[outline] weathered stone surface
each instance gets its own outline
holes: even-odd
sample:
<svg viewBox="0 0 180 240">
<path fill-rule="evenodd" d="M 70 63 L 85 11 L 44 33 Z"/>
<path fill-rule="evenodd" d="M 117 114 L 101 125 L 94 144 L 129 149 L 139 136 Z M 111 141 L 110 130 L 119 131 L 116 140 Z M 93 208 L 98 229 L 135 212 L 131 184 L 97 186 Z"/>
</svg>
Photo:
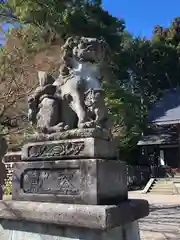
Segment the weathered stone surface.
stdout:
<svg viewBox="0 0 180 240">
<path fill-rule="evenodd" d="M 38 133 L 38 134 L 31 135 L 23 142 L 26 143 L 30 142 L 47 141 L 51 141 L 68 139 L 72 139 L 87 138 L 98 138 L 106 140 L 110 140 L 108 139 L 110 138 L 108 132 L 99 128 L 89 128 L 87 129 L 78 129 L 68 130 L 61 132 L 49 134 Z"/>
<path fill-rule="evenodd" d="M 22 149 L 22 159 L 26 160 L 43 160 L 43 161 L 47 159 L 53 160 L 54 159 L 62 159 L 83 158 L 81 157 L 90 158 L 95 158 L 116 159 L 117 154 L 115 146 L 113 141 L 107 141 L 102 139 L 90 138 L 83 138 L 79 139 L 62 140 L 56 141 L 50 141 L 31 143 L 25 144 Z"/>
<path fill-rule="evenodd" d="M 126 167 L 125 163 L 117 160 L 84 159 L 86 160 L 72 160 L 46 161 L 23 162 L 14 164 L 13 181 L 13 187 L 12 196 L 14 200 L 38 201 L 72 203 L 85 204 L 115 204 L 125 200 L 127 200 L 127 186 Z"/>
<path fill-rule="evenodd" d="M 61 59 L 62 65 L 58 78 L 54 79 L 48 74 L 40 72 L 38 76 L 39 80 L 39 85 L 35 90 L 34 94 L 29 97 L 29 108 L 28 112 L 29 120 L 35 127 L 36 125 L 38 131 L 47 134 L 64 131 L 64 130 L 77 128 L 81 129 L 94 127 L 98 127 L 109 131 L 112 126 L 109 120 L 107 108 L 105 104 L 103 91 L 100 80 L 102 80 L 107 75 L 108 67 L 103 65 L 108 65 L 110 49 L 105 41 L 94 38 L 82 37 L 75 38 L 69 37 L 62 47 Z"/>
<path fill-rule="evenodd" d="M 11 201 L 0 201 L 0 219 L 18 220 L 25 221 L 50 224 L 56 224 L 60 226 L 69 226 L 82 228 L 97 229 L 105 230 L 115 228 L 126 224 L 149 215 L 149 206 L 147 200 L 129 200 L 124 202 L 123 202 L 117 206 L 113 205 L 108 206 L 106 205 L 99 206 L 95 205 L 86 205 L 64 204 L 37 202 Z"/>
<path fill-rule="evenodd" d="M 8 163 L 18 162 L 21 161 L 21 151 L 14 152 L 10 152 L 10 151 L 6 153 L 3 158 L 3 161 L 5 164 Z"/>
<path fill-rule="evenodd" d="M 0 239 L 3 240 L 42 240 L 101 240 L 125 240 L 123 239 L 130 240 L 140 240 L 138 225 L 137 221 L 129 223 L 124 226 L 122 226 L 112 229 L 106 231 L 86 229 L 79 228 L 61 227 L 50 224 L 46 224 L 32 223 L 24 221 L 18 221 L 0 220 Z"/>
</svg>

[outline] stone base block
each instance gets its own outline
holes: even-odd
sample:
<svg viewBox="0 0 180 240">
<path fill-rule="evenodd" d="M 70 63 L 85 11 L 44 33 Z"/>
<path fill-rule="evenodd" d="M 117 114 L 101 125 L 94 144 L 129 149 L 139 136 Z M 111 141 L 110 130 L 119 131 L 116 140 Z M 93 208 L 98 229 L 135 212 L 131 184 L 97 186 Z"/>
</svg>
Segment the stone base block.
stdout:
<svg viewBox="0 0 180 240">
<path fill-rule="evenodd" d="M 15 200 L 37 201 L 50 202 L 54 202 L 80 204 L 116 204 L 128 199 L 127 198 L 127 187 L 126 166 L 124 162 L 116 160 L 86 159 L 82 160 L 74 160 L 44 161 L 24 162 L 14 163 L 12 199 Z"/>
<path fill-rule="evenodd" d="M 102 206 L 61 204 L 32 202 L 6 201 L 0 201 L 0 240 L 18 240 L 22 239 L 24 240 L 28 239 L 37 240 L 41 239 L 52 240 L 108 240 L 140 240 L 139 234 L 138 219 L 147 216 L 149 213 L 149 209 L 148 202 L 144 200 L 131 200 L 120 204 L 119 206 Z"/>
<path fill-rule="evenodd" d="M 117 153 L 114 142 L 102 139 L 96 138 L 81 138 L 79 139 L 67 139 L 63 140 L 53 141 L 31 142 L 24 145 L 22 149 L 22 160 L 47 160 L 60 159 L 85 158 L 97 158 L 112 159 L 116 159 L 117 157 Z"/>
<path fill-rule="evenodd" d="M 108 131 L 104 129 L 96 128 L 95 128 L 77 129 L 67 130 L 62 132 L 58 132 L 50 134 L 45 134 L 41 133 L 30 135 L 25 139 L 25 143 L 34 142 L 50 141 L 59 140 L 72 139 L 91 138 L 97 138 L 107 140 L 111 139 L 112 136 L 110 136 Z"/>
<path fill-rule="evenodd" d="M 140 240 L 139 228 L 138 221 L 133 222 L 126 224 L 122 228 L 121 226 L 105 231 L 100 231 L 88 229 L 75 228 L 67 227 L 59 227 L 59 226 L 35 223 L 26 222 L 22 221 L 16 221 L 0 220 L 0 239 L 3 240 L 61 240 Z"/>
</svg>

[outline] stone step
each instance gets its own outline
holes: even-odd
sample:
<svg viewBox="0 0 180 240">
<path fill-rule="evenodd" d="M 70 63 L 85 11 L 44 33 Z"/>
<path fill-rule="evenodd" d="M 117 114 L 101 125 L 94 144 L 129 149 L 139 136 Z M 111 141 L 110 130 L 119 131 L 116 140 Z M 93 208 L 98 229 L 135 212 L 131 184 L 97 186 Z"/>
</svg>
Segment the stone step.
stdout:
<svg viewBox="0 0 180 240">
<path fill-rule="evenodd" d="M 160 184 L 164 185 L 168 184 L 172 184 L 172 181 L 157 181 L 153 183 L 156 184 Z"/>
<path fill-rule="evenodd" d="M 173 185 L 172 187 L 167 187 L 163 188 L 156 186 L 155 186 L 151 188 L 151 190 L 154 189 L 161 189 L 159 190 L 163 189 L 161 190 L 168 189 L 173 189 Z"/>
<path fill-rule="evenodd" d="M 173 191 L 174 188 L 152 188 L 151 191 Z"/>
<path fill-rule="evenodd" d="M 174 183 L 171 181 L 169 182 L 154 182 L 154 184 L 163 185 L 170 185 Z"/>
<path fill-rule="evenodd" d="M 158 195 L 174 195 L 174 193 L 172 192 L 165 192 L 167 191 L 162 192 L 156 191 L 158 192 L 150 192 L 147 194 Z"/>
<path fill-rule="evenodd" d="M 162 186 L 156 185 L 151 187 L 153 188 L 166 189 L 167 188 L 168 189 L 172 189 L 173 187 L 173 185 L 169 186 Z"/>
<path fill-rule="evenodd" d="M 180 183 L 180 179 L 178 180 L 176 179 L 172 182 L 176 183 Z"/>
<path fill-rule="evenodd" d="M 162 194 L 166 193 L 169 193 L 173 194 L 173 190 L 171 189 L 153 189 L 149 192 L 152 193 L 156 193 L 157 192 L 161 194 L 164 193 Z"/>
<path fill-rule="evenodd" d="M 171 179 L 158 179 L 154 181 L 158 182 L 171 182 L 173 180 Z"/>
<path fill-rule="evenodd" d="M 162 186 L 156 185 L 151 188 L 152 189 L 173 189 L 174 188 L 173 184 L 172 186 Z"/>
<path fill-rule="evenodd" d="M 172 188 L 173 187 L 173 183 L 172 185 L 162 185 L 156 184 L 158 185 L 154 185 L 150 188 L 164 188 L 162 189 L 167 188 Z"/>
<path fill-rule="evenodd" d="M 172 180 L 161 179 L 157 179 L 149 191 L 149 193 L 153 194 L 157 194 L 172 195 L 174 194 L 174 186 Z"/>
<path fill-rule="evenodd" d="M 155 184 L 168 185 L 173 183 L 173 181 L 161 182 L 157 181 L 153 183 Z"/>
<path fill-rule="evenodd" d="M 173 181 L 175 179 L 171 178 L 163 178 L 159 179 L 155 179 L 154 183 L 153 183 L 148 192 L 148 193 L 157 194 L 162 194 L 173 195 L 175 193 L 175 189 L 176 189 L 174 184 Z M 178 182 L 180 179 L 180 178 L 176 181 Z"/>
</svg>

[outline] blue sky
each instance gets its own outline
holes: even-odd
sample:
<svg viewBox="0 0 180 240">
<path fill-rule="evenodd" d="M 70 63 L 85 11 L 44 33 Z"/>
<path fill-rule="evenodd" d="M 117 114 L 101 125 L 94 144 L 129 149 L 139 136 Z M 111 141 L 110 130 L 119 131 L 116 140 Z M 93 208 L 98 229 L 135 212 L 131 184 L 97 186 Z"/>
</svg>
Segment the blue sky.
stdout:
<svg viewBox="0 0 180 240">
<path fill-rule="evenodd" d="M 172 19 L 177 16 L 180 16 L 180 0 L 103 0 L 103 7 L 107 10 L 113 15 L 119 18 L 123 18 L 126 23 L 127 30 L 134 34 L 136 36 L 145 36 L 149 38 L 151 35 L 154 25 L 161 24 L 159 25 L 166 26 L 170 25 Z"/>
<path fill-rule="evenodd" d="M 119 18 L 123 18 L 125 20 L 127 28 L 130 32 L 137 36 L 138 35 L 143 36 L 150 37 L 153 29 L 153 26 L 158 24 L 164 26 L 170 25 L 172 19 L 177 16 L 180 16 L 180 0 L 103 0 L 103 7 L 107 10 L 113 15 Z"/>
</svg>

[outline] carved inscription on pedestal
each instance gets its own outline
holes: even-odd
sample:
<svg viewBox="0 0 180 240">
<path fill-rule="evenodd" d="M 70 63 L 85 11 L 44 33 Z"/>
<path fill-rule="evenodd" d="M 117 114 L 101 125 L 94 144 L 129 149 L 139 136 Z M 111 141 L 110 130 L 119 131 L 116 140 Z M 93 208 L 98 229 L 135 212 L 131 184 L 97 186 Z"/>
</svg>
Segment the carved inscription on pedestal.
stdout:
<svg viewBox="0 0 180 240">
<path fill-rule="evenodd" d="M 46 144 L 30 146 L 28 149 L 28 156 L 32 158 L 43 157 L 56 157 L 63 156 L 78 155 L 83 151 L 85 146 L 84 143 L 85 142 L 66 142 L 62 143 L 58 143 L 56 144 L 54 143 L 50 144 Z"/>
<path fill-rule="evenodd" d="M 24 192 L 24 193 L 35 194 L 48 194 L 69 195 L 78 195 L 80 191 L 80 170 L 78 169 L 30 169 L 25 171 L 22 175 L 22 188 Z"/>
</svg>

